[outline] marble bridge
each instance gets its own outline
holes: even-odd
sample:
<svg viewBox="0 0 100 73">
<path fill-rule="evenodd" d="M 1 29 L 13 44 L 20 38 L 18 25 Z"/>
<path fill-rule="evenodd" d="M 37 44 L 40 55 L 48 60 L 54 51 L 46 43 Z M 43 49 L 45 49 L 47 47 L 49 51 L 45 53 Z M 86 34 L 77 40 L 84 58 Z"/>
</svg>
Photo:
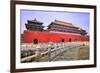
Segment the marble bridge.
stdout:
<svg viewBox="0 0 100 73">
<path fill-rule="evenodd" d="M 25 49 L 25 46 L 23 50 L 23 46 L 21 49 L 21 61 L 22 63 L 29 62 L 45 62 L 58 61 L 62 61 L 77 60 L 82 60 L 89 59 L 89 45 L 88 47 L 89 43 L 87 42 L 71 42 L 67 43 L 61 43 L 59 47 L 57 44 L 50 46 L 52 45 L 49 45 L 44 49 L 40 47 L 38 47 L 34 49 L 31 47 L 32 48 L 26 47 L 29 49 Z M 32 50 L 29 52 L 27 51 Z M 24 52 L 26 51 L 29 53 Z M 23 51 L 24 53 L 22 53 Z M 24 54 L 24 56 L 22 55 Z"/>
</svg>

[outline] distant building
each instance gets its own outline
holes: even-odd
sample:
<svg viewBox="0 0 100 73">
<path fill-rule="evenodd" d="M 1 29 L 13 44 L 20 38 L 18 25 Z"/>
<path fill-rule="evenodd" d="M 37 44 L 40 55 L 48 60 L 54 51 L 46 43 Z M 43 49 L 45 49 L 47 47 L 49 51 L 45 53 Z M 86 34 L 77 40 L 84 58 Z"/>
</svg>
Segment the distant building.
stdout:
<svg viewBox="0 0 100 73">
<path fill-rule="evenodd" d="M 87 41 L 89 40 L 89 36 L 87 36 L 87 32 L 81 28 L 75 26 L 71 23 L 61 21 L 57 20 L 54 20 L 56 21 L 49 23 L 51 24 L 47 26 L 49 27 L 45 30 L 43 28 L 45 27 L 41 25 L 43 24 L 43 23 L 35 19 L 33 20 L 28 20 L 28 22 L 29 23 L 25 24 L 27 30 L 24 31 L 23 36 L 23 41 L 22 39 L 23 43 L 39 43 L 37 42 L 41 43 L 44 42 L 42 43 L 53 42 L 65 42 L 80 41 Z"/>
<path fill-rule="evenodd" d="M 48 26 L 48 30 L 51 32 L 55 32 L 55 33 L 59 32 L 57 33 L 61 32 L 62 33 L 63 32 L 73 34 L 77 34 L 86 35 L 87 34 L 85 30 L 81 29 L 80 28 L 73 25 L 71 24 L 73 23 L 62 22 L 64 21 L 55 20 L 54 22 L 50 22 L 52 23 Z"/>
<path fill-rule="evenodd" d="M 43 23 L 39 21 L 38 22 L 36 19 L 32 20 L 30 21 L 29 19 L 27 24 L 25 24 L 25 25 L 27 29 L 27 30 L 32 31 L 43 31 L 44 26 L 42 26 Z"/>
</svg>

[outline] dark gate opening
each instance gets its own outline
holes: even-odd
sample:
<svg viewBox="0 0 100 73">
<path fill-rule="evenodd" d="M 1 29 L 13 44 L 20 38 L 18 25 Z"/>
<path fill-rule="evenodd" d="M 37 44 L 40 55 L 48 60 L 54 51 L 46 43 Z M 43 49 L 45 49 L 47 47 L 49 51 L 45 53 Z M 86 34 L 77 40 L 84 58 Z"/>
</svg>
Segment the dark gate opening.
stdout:
<svg viewBox="0 0 100 73">
<path fill-rule="evenodd" d="M 73 39 L 69 38 L 69 42 L 73 41 L 71 40 Z"/>
<path fill-rule="evenodd" d="M 38 39 L 34 39 L 33 42 L 34 44 L 38 44 Z"/>
<path fill-rule="evenodd" d="M 77 41 L 77 39 L 74 40 Z"/>
<path fill-rule="evenodd" d="M 61 42 L 65 42 L 64 38 L 63 40 L 62 38 Z"/>
</svg>

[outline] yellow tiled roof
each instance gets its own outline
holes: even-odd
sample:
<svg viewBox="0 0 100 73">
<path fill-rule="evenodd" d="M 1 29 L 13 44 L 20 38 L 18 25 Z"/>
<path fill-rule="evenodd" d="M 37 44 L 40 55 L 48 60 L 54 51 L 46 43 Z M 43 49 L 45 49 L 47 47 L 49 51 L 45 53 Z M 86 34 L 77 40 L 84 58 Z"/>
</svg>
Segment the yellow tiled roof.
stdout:
<svg viewBox="0 0 100 73">
<path fill-rule="evenodd" d="M 79 28 L 75 26 L 71 23 L 62 21 L 56 20 L 53 22 L 52 23 L 63 25 L 73 27 Z"/>
</svg>

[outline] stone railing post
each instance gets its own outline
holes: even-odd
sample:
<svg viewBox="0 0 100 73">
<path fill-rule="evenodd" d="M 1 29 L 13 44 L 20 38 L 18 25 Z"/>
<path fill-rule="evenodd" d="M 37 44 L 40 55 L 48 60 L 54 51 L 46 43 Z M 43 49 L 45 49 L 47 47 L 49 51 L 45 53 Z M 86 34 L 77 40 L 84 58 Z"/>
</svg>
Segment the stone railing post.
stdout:
<svg viewBox="0 0 100 73">
<path fill-rule="evenodd" d="M 50 61 L 51 57 L 51 45 L 48 45 L 48 61 Z"/>
<path fill-rule="evenodd" d="M 57 44 L 55 42 L 54 49 L 57 49 Z M 57 53 L 57 50 L 55 50 L 55 57 Z"/>
<path fill-rule="evenodd" d="M 41 59 L 41 50 L 40 46 L 37 46 L 36 49 L 36 53 L 35 51 L 36 55 L 35 61 L 39 62 Z"/>
</svg>

